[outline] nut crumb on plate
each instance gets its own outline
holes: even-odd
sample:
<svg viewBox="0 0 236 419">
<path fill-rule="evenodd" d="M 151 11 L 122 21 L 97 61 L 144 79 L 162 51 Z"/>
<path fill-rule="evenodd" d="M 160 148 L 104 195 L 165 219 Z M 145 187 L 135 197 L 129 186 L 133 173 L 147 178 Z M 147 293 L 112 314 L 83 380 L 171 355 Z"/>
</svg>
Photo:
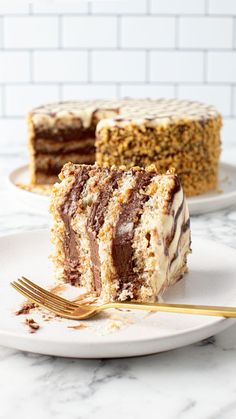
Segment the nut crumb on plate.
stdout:
<svg viewBox="0 0 236 419">
<path fill-rule="evenodd" d="M 25 323 L 29 328 L 29 332 L 31 333 L 35 333 L 40 327 L 38 323 L 32 318 L 27 318 L 25 319 Z"/>
</svg>

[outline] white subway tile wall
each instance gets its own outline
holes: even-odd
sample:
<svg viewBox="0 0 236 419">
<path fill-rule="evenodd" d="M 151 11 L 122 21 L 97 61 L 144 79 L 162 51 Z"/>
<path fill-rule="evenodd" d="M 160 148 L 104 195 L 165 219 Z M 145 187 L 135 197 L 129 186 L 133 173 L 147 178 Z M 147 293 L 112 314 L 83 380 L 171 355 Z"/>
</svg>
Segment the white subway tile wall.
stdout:
<svg viewBox="0 0 236 419">
<path fill-rule="evenodd" d="M 202 17 L 180 17 L 179 22 L 179 48 L 210 49 L 232 49 L 233 25 L 233 20 L 228 17 Z"/>
<path fill-rule="evenodd" d="M 154 48 L 175 48 L 175 17 L 156 17 L 152 16 L 144 17 L 137 17 L 123 17 L 121 21 L 121 47 L 124 48 L 138 48 L 136 49 L 145 48 L 149 49 Z"/>
<path fill-rule="evenodd" d="M 236 83 L 236 50 L 228 52 L 226 51 L 208 52 L 207 78 L 208 82 L 231 83 Z"/>
<path fill-rule="evenodd" d="M 115 83 L 111 84 L 80 84 L 70 84 L 62 86 L 62 100 L 76 100 L 79 98 L 84 100 L 95 99 L 93 98 L 102 99 L 111 99 L 117 96 L 117 87 Z"/>
<path fill-rule="evenodd" d="M 107 17 L 85 16 L 81 17 L 62 17 L 62 44 L 63 48 L 99 48 L 113 48 L 117 47 L 117 19 L 114 17 L 110 17 L 108 20 Z"/>
<path fill-rule="evenodd" d="M 187 14 L 204 14 L 205 10 L 205 0 L 151 0 L 151 12 L 155 13 L 168 14 L 184 15 Z"/>
<path fill-rule="evenodd" d="M 91 77 L 92 81 L 97 82 L 114 82 L 114 81 L 118 83 L 123 82 L 144 82 L 146 78 L 146 53 L 143 51 L 137 51 L 131 50 L 127 51 L 118 50 L 114 51 L 108 50 L 110 51 L 93 51 L 91 54 Z"/>
<path fill-rule="evenodd" d="M 170 85 L 166 84 L 157 84 L 151 83 L 149 84 L 126 84 L 121 86 L 121 90 L 120 93 L 121 97 L 144 98 L 150 98 L 154 99 L 159 97 L 171 98 L 175 97 L 175 88 L 174 84 Z"/>
<path fill-rule="evenodd" d="M 164 82 L 181 83 L 190 82 L 203 82 L 204 76 L 204 53 L 199 51 L 195 52 L 189 51 L 150 51 L 150 61 L 149 66 L 150 72 L 149 76 L 151 81 Z"/>
<path fill-rule="evenodd" d="M 6 49 L 25 49 L 46 48 L 44 49 L 58 48 L 59 44 L 59 28 L 58 21 L 57 17 L 44 17 L 43 22 L 45 26 L 46 30 L 42 30 L 42 18 L 34 16 L 26 16 L 22 17 L 5 17 L 3 20 L 3 44 Z"/>
<path fill-rule="evenodd" d="M 26 51 L 22 52 L 18 51 L 14 51 L 0 50 L 0 83 L 6 85 L 13 82 L 16 83 L 21 83 L 30 82 L 31 77 L 30 58 L 30 54 Z"/>
<path fill-rule="evenodd" d="M 37 83 L 38 82 L 46 82 L 53 83 L 57 82 L 61 83 L 66 82 L 87 81 L 88 77 L 88 51 L 79 51 L 75 50 L 71 51 L 58 50 L 48 51 L 41 51 L 34 51 L 32 54 L 32 80 Z"/>
<path fill-rule="evenodd" d="M 7 116 L 21 117 L 25 117 L 29 109 L 37 106 L 41 103 L 49 103 L 54 101 L 58 101 L 60 97 L 59 92 L 59 87 L 56 85 L 34 84 L 36 85 L 30 84 L 32 85 L 9 85 L 5 87 L 6 96 L 5 105 L 5 112 Z"/>
<path fill-rule="evenodd" d="M 26 144 L 26 130 L 25 115 L 32 107 L 48 102 L 61 100 L 124 97 L 169 97 L 173 97 L 203 101 L 215 105 L 224 116 L 223 141 L 227 143 L 236 143 L 236 0 L 119 0 L 93 1 L 79 0 L 54 2 L 45 0 L 36 1 L 27 6 L 26 2 L 9 0 L 0 3 L 0 127 L 2 141 L 22 144 Z"/>
<path fill-rule="evenodd" d="M 116 0 L 112 1 L 108 0 L 104 1 L 100 1 L 95 2 L 91 2 L 91 9 L 92 13 L 97 14 L 101 13 L 104 14 L 115 14 L 119 15 L 124 14 L 132 14 L 130 15 L 139 14 L 146 14 L 148 5 L 147 4 L 148 0 L 120 0 L 116 1 Z"/>
<path fill-rule="evenodd" d="M 54 1 L 46 0 L 40 0 L 33 2 L 32 0 L 32 4 L 34 2 L 33 11 L 33 13 L 46 14 L 50 15 L 53 14 L 53 15 L 58 14 L 62 15 L 73 14 L 86 14 L 88 11 L 88 4 L 86 0 L 82 1 L 77 1 L 75 0 L 72 2 L 66 0 L 55 3 L 52 2 Z"/>
</svg>

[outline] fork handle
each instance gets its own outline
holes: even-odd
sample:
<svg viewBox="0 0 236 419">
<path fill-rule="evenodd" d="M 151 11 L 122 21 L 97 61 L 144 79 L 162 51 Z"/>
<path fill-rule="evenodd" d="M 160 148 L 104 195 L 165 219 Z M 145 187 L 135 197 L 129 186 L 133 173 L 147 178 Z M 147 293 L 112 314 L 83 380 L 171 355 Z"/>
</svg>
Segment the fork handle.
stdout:
<svg viewBox="0 0 236 419">
<path fill-rule="evenodd" d="M 232 318 L 236 317 L 236 307 L 213 306 L 201 305 L 179 304 L 155 303 L 145 303 L 147 304 L 139 303 L 109 303 L 100 307 L 107 308 L 122 308 L 142 310 L 150 311 L 169 312 L 175 313 L 190 314 L 198 315 L 217 316 L 223 317 Z"/>
</svg>

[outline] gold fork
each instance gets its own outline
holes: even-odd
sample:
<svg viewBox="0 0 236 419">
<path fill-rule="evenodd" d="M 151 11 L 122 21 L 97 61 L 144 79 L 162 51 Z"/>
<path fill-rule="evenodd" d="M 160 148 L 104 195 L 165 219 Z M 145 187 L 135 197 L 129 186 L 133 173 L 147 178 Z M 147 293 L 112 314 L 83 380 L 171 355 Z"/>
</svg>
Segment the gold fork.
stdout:
<svg viewBox="0 0 236 419">
<path fill-rule="evenodd" d="M 184 304 L 150 303 L 140 303 L 126 302 L 122 303 L 114 302 L 109 303 L 98 306 L 83 306 L 56 295 L 48 291 L 23 276 L 17 280 L 19 281 L 12 281 L 11 286 L 28 299 L 40 306 L 49 310 L 61 317 L 77 320 L 87 319 L 92 317 L 104 310 L 113 308 L 126 309 L 134 309 L 150 311 L 167 312 L 201 315 L 228 317 L 236 317 L 236 307 L 228 307 Z"/>
</svg>

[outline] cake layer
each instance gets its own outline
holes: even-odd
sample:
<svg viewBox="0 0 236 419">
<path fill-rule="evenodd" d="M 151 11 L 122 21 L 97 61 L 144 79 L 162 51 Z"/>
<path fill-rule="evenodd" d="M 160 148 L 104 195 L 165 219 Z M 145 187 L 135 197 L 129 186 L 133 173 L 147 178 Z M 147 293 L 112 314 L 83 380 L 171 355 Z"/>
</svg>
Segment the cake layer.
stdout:
<svg viewBox="0 0 236 419">
<path fill-rule="evenodd" d="M 180 279 L 186 270 L 186 259 L 190 249 L 189 215 L 182 189 L 177 176 L 173 174 L 160 175 L 151 167 L 147 169 L 133 168 L 129 170 L 122 168 L 104 168 L 86 165 L 76 165 L 69 163 L 64 166 L 60 177 L 61 183 L 54 186 L 51 209 L 54 219 L 52 237 L 55 248 L 55 253 L 53 258 L 57 275 L 61 279 L 74 285 L 85 286 L 90 291 L 96 291 L 104 301 L 119 300 L 155 301 L 168 287 Z"/>
<path fill-rule="evenodd" d="M 43 138 L 38 138 L 35 140 L 35 144 L 34 146 L 36 155 L 39 152 L 46 154 L 52 153 L 56 154 L 57 153 L 65 153 L 73 151 L 77 151 L 85 153 L 84 152 L 86 149 L 88 153 L 90 153 L 92 149 L 94 155 L 95 153 L 94 138 L 89 138 L 82 140 L 79 141 L 75 140 L 71 140 L 64 143 L 63 142 L 59 142 L 56 140 L 50 140 Z"/>
<path fill-rule="evenodd" d="M 58 173 L 54 175 L 52 173 L 50 174 L 44 173 L 46 172 L 37 171 L 35 174 L 35 178 L 37 178 L 37 183 L 31 184 L 31 186 L 33 189 L 34 190 L 38 190 L 34 188 L 42 188 L 49 187 L 55 183 L 58 182 Z M 47 195 L 50 195 L 51 189 L 48 189 L 48 191 L 49 191 Z"/>
<path fill-rule="evenodd" d="M 47 153 L 45 154 L 40 152 L 35 155 L 35 163 L 37 168 L 35 171 L 35 175 L 37 179 L 38 183 L 55 183 L 58 179 L 58 174 L 61 170 L 65 163 L 69 161 L 73 163 L 80 163 L 93 164 L 95 160 L 95 154 L 90 152 L 86 154 L 82 152 L 69 152 L 67 153 L 50 153 L 52 154 Z"/>
</svg>

